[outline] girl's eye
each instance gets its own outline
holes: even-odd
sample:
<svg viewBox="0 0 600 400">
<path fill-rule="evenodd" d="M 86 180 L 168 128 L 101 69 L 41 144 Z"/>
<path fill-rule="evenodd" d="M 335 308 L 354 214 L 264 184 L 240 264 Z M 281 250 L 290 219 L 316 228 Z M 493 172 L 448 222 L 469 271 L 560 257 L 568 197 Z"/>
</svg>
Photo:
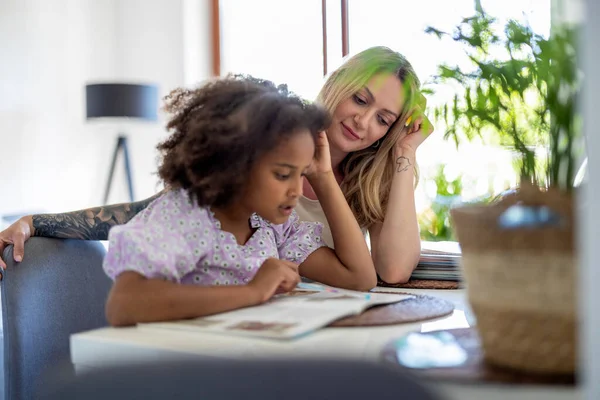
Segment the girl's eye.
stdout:
<svg viewBox="0 0 600 400">
<path fill-rule="evenodd" d="M 365 105 L 366 103 L 366 101 L 365 101 L 357 95 L 355 95 L 353 96 L 355 103 L 356 103 L 360 105 Z"/>
<path fill-rule="evenodd" d="M 275 173 L 275 175 L 276 179 L 281 180 L 287 180 L 289 177 L 289 175 L 279 174 L 280 173 Z"/>
<path fill-rule="evenodd" d="M 388 126 L 389 126 L 389 124 L 384 118 L 379 115 L 377 117 L 378 121 L 381 125 Z"/>
</svg>

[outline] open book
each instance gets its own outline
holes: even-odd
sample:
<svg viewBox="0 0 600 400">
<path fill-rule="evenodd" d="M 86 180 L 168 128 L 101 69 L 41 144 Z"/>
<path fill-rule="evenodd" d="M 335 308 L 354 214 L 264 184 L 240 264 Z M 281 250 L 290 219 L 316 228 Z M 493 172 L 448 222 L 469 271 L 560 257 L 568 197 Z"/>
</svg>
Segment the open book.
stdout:
<svg viewBox="0 0 600 400">
<path fill-rule="evenodd" d="M 313 283 L 300 283 L 296 290 L 285 294 L 277 295 L 264 304 L 200 318 L 168 322 L 138 324 L 140 328 L 179 330 L 259 337 L 281 339 L 292 339 L 306 334 L 323 327 L 341 318 L 352 315 L 356 315 L 373 306 L 399 302 L 414 297 L 410 295 L 350 291 Z"/>
</svg>

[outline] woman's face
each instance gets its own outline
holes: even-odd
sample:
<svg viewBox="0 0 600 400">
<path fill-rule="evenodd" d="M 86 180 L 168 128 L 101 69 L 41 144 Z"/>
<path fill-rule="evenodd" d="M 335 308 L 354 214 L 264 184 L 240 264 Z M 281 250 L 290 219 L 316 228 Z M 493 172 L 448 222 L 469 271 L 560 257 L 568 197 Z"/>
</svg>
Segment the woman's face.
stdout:
<svg viewBox="0 0 600 400">
<path fill-rule="evenodd" d="M 361 89 L 351 97 L 341 102 L 333 113 L 332 123 L 327 132 L 329 143 L 332 148 L 348 153 L 364 149 L 372 145 L 386 134 L 389 128 L 399 117 L 403 103 L 401 81 L 395 76 L 388 73 L 375 76 Z"/>
</svg>

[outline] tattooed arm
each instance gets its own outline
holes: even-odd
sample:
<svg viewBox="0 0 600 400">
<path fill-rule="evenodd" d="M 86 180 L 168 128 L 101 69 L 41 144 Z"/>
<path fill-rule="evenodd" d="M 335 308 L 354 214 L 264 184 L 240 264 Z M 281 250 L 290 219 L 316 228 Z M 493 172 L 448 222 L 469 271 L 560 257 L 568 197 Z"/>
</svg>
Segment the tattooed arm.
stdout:
<svg viewBox="0 0 600 400">
<path fill-rule="evenodd" d="M 0 233 L 0 268 L 5 269 L 6 265 L 1 257 L 6 246 L 14 244 L 13 258 L 18 262 L 22 261 L 24 254 L 24 243 L 32 236 L 94 240 L 107 240 L 109 231 L 113 226 L 126 223 L 138 213 L 145 208 L 154 200 L 163 194 L 164 190 L 147 199 L 132 203 L 125 203 L 98 207 L 60 214 L 41 214 L 23 217 Z"/>
<path fill-rule="evenodd" d="M 154 200 L 163 194 L 164 190 L 147 199 L 132 203 L 124 203 L 97 207 L 60 214 L 40 214 L 32 216 L 32 236 L 40 236 L 60 238 L 68 238 L 92 240 L 107 240 L 108 236 L 108 232 L 113 226 L 124 224 L 149 205 Z"/>
<path fill-rule="evenodd" d="M 401 152 L 397 152 L 395 158 L 395 171 L 390 191 L 388 205 L 383 223 L 374 224 L 369 230 L 371 242 L 371 252 L 377 273 L 381 279 L 389 283 L 407 282 L 419 260 L 421 248 L 414 193 L 414 173 L 415 157 L 414 152 L 406 150 Z"/>
<path fill-rule="evenodd" d="M 433 125 L 420 110 L 425 110 L 426 100 L 422 95 L 421 106 L 415 111 L 413 124 L 407 127 L 406 134 L 402 136 L 396 144 L 394 151 L 395 172 L 393 177 L 389 195 L 388 205 L 383 223 L 375 224 L 369 229 L 371 241 L 371 252 L 377 273 L 386 282 L 395 283 L 408 281 L 419 260 L 421 248 L 419 227 L 416 212 L 414 192 L 414 183 L 416 159 L 416 150 L 433 131 Z"/>
</svg>

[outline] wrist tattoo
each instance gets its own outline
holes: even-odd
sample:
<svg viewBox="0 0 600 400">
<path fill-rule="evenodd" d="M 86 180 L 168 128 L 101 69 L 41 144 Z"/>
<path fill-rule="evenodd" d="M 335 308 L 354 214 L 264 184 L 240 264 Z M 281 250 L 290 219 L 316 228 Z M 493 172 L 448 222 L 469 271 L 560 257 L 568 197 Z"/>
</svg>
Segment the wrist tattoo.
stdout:
<svg viewBox="0 0 600 400">
<path fill-rule="evenodd" d="M 124 224 L 145 208 L 153 201 L 165 192 L 163 191 L 147 199 L 132 203 L 125 203 L 92 208 L 67 213 L 57 214 L 41 214 L 32 216 L 32 222 L 34 229 L 34 236 L 38 236 L 90 240 L 107 240 L 109 230 L 114 226 Z"/>
<path fill-rule="evenodd" d="M 412 165 L 408 157 L 401 156 L 396 159 L 397 168 L 397 172 L 403 172 L 408 170 Z"/>
</svg>

